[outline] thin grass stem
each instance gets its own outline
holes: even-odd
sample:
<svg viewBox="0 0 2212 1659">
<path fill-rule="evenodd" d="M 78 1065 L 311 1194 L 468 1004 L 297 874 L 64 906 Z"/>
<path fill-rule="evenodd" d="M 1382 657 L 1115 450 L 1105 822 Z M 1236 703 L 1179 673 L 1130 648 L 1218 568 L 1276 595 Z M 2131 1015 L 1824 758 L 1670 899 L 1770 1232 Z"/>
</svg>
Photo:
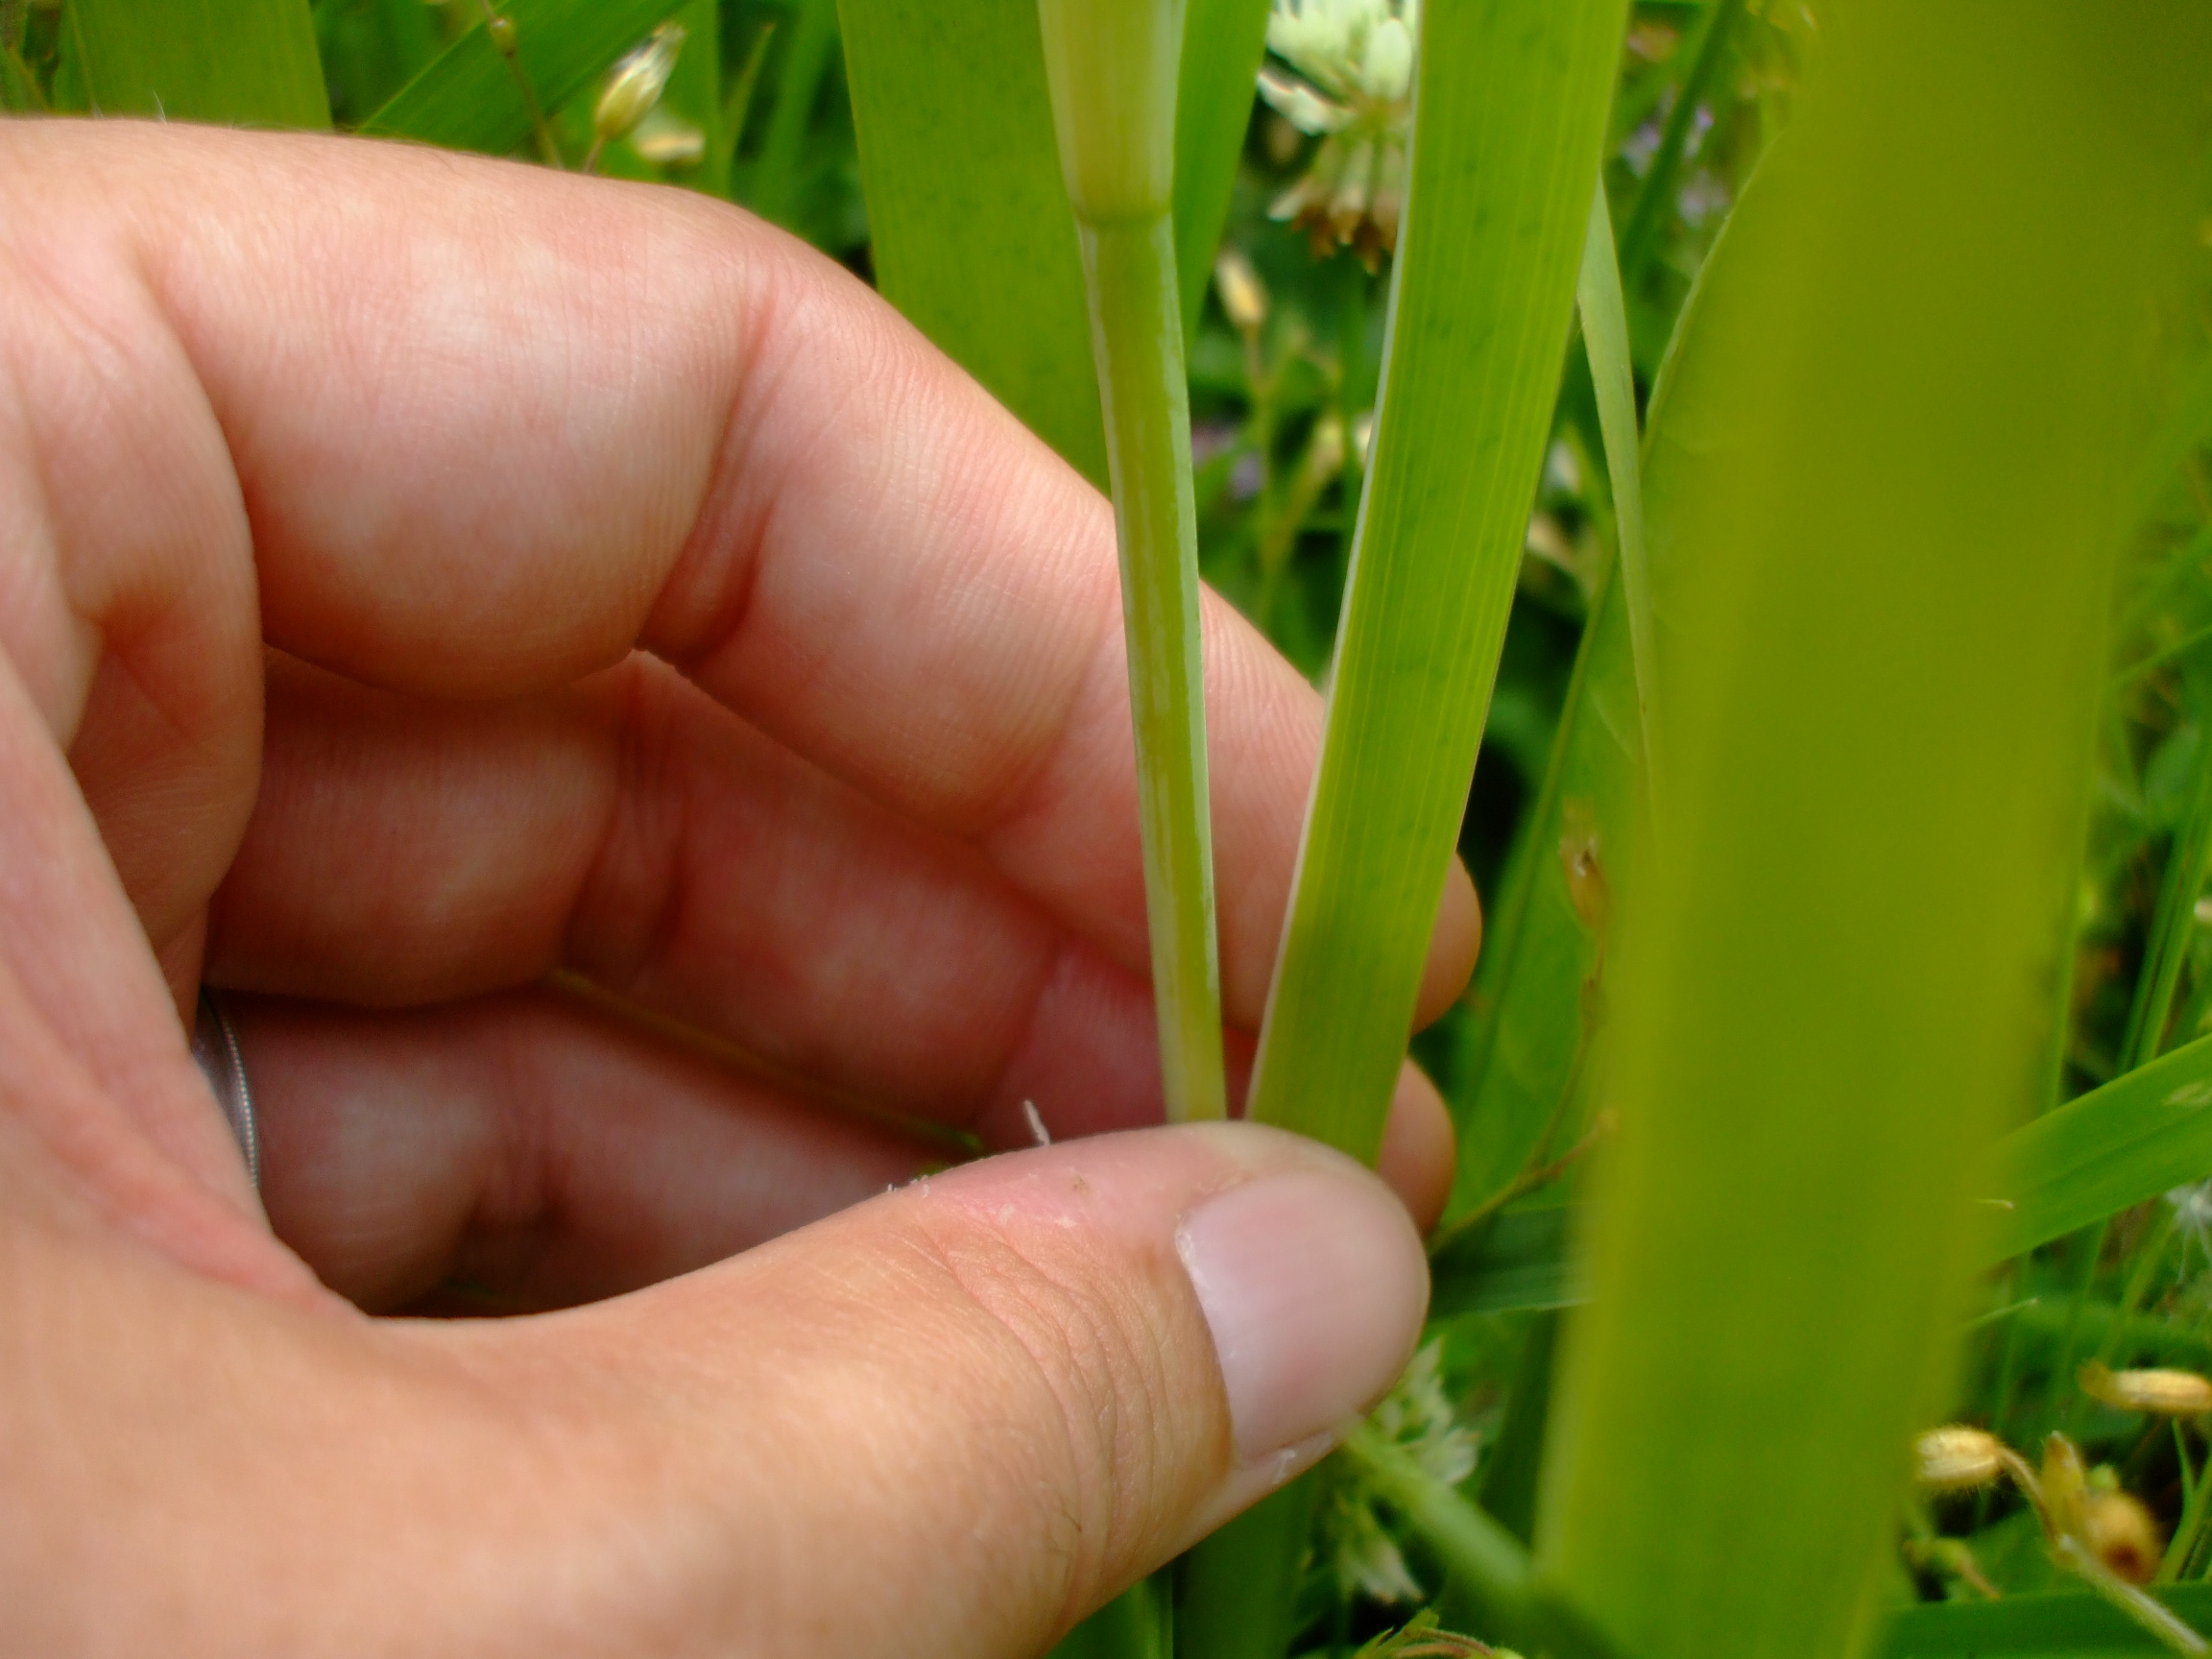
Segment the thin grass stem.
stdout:
<svg viewBox="0 0 2212 1659">
<path fill-rule="evenodd" d="M 1189 414 L 1171 220 L 1164 213 L 1139 220 L 1079 227 L 1118 532 L 1152 962 L 1167 1114 L 1174 1122 L 1226 1117 L 1204 717 L 1194 504 L 1189 464 Z"/>
</svg>

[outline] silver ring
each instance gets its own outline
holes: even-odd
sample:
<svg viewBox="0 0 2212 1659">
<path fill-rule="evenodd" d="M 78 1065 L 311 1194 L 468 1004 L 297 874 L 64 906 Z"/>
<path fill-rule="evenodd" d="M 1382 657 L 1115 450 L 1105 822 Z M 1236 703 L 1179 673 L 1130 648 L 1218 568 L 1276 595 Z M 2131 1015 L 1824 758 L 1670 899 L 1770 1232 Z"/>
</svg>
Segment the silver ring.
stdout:
<svg viewBox="0 0 2212 1659">
<path fill-rule="evenodd" d="M 217 1100 L 240 1148 L 252 1185 L 258 1192 L 261 1183 L 261 1149 L 253 1103 L 235 1029 L 212 988 L 201 988 L 191 1051 Z"/>
</svg>

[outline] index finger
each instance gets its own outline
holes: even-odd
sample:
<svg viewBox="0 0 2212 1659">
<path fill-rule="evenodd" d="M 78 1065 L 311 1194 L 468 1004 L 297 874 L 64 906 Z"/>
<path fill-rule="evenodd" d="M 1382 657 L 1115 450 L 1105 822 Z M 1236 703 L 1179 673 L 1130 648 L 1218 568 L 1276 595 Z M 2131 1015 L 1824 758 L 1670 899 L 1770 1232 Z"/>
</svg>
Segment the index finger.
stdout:
<svg viewBox="0 0 2212 1659">
<path fill-rule="evenodd" d="M 266 637 L 289 652 L 371 684 L 421 693 L 501 697 L 557 685 L 641 647 L 672 661 L 746 719 L 897 810 L 978 842 L 1015 881 L 1131 966 L 1144 964 L 1142 890 L 1111 516 L 1102 499 L 859 283 L 777 231 L 700 199 L 394 147 L 113 125 L 11 131 L 10 220 L 86 223 L 138 272 L 221 433 L 251 528 Z M 1258 636 L 1215 603 L 1206 641 L 1226 1013 L 1242 1024 L 1260 1017 L 1319 733 L 1319 698 Z M 1463 978 L 1476 935 L 1471 889 L 1454 871 L 1426 1000 Z"/>
</svg>

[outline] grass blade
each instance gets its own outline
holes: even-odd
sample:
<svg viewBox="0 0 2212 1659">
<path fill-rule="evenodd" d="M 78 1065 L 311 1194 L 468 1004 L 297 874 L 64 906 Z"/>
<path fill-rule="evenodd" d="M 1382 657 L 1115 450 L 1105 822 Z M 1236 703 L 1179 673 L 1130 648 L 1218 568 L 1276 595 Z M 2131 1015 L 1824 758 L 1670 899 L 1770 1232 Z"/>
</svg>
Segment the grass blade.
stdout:
<svg viewBox="0 0 2212 1659">
<path fill-rule="evenodd" d="M 1668 859 L 1640 903 L 1617 1091 L 1622 1128 L 1605 1154 L 1589 1239 L 1593 1300 L 1570 1321 L 1539 1511 L 1538 1574 L 1645 1659 L 1853 1653 L 1863 1646 L 1911 1434 L 1945 1379 L 1968 1258 L 1974 1161 L 2035 1086 L 2051 945 L 2048 897 L 2063 880 L 2100 651 L 2129 327 L 2149 270 L 2186 104 L 2176 64 L 2202 60 L 2185 23 L 2151 0 L 2090 20 L 2064 0 L 1967 0 L 1942 8 L 1867 0 L 1833 34 L 1791 132 L 1706 274 L 1695 363 L 1664 418 L 1706 453 L 1705 490 L 1670 498 L 1668 535 L 1698 553 L 1667 650 Z"/>
<path fill-rule="evenodd" d="M 1984 1257 L 1994 1263 L 2180 1186 L 2212 1176 L 2212 1036 L 2185 1046 L 2012 1131 L 1998 1147 L 1991 1163 L 2000 1173 L 1987 1186 L 2006 1200 Z"/>
<path fill-rule="evenodd" d="M 1639 286 L 1654 252 L 1663 216 L 1672 208 L 1682 163 L 1698 108 L 1732 44 L 1733 32 L 1747 9 L 1747 0 L 1719 0 L 1709 9 L 1691 67 L 1678 91 L 1621 239 L 1619 267 L 1627 287 Z"/>
<path fill-rule="evenodd" d="M 363 124 L 364 132 L 495 155 L 511 154 L 533 137 L 533 117 L 512 69 L 481 23 L 453 42 L 441 56 Z M 680 11 L 680 0 L 509 0 L 500 12 L 514 23 L 517 60 L 543 110 L 557 109 L 641 41 L 656 25 Z"/>
<path fill-rule="evenodd" d="M 1647 792 L 1657 799 L 1650 774 L 1658 770 L 1654 707 L 1656 663 L 1651 580 L 1646 545 L 1640 439 L 1628 326 L 1605 189 L 1600 180 L 1594 192 L 1577 287 L 1577 305 L 1594 385 L 1619 540 L 1616 577 L 1625 608 L 1647 774 Z"/>
<path fill-rule="evenodd" d="M 310 9 L 305 0 L 71 0 L 62 34 L 63 77 L 73 78 L 92 112 L 322 131 L 330 126 L 330 112 Z"/>
<path fill-rule="evenodd" d="M 762 217 L 785 226 L 791 225 L 804 144 L 826 78 L 837 54 L 838 23 L 835 0 L 801 0 L 776 80 L 776 95 L 760 155 L 750 180 L 749 204 Z"/>
<path fill-rule="evenodd" d="M 1407 213 L 1397 260 L 1384 386 L 1337 646 L 1324 748 L 1252 1089 L 1250 1113 L 1372 1160 L 1409 1027 L 1419 977 L 1466 797 L 1549 424 L 1624 13 L 1619 0 L 1563 0 L 1537 12 L 1487 0 L 1425 12 Z"/>
<path fill-rule="evenodd" d="M 1553 1206 L 1503 1213 L 1455 1237 L 1432 1254 L 1431 1317 L 1436 1320 L 1465 1314 L 1556 1309 L 1577 1304 L 1587 1298 L 1583 1273 L 1568 1248 L 1578 1218 L 1567 1206 Z"/>
<path fill-rule="evenodd" d="M 879 291 L 1056 451 L 1102 489 L 1108 482 L 1104 432 L 1094 372 L 1078 242 L 1057 164 L 1035 0 L 966 0 L 954 7 L 925 0 L 841 0 L 842 30 Z"/>
<path fill-rule="evenodd" d="M 1262 60 L 1271 0 L 1188 0 L 1177 100 L 1174 214 L 1179 287 L 1186 342 L 1194 338 L 1213 264 L 1228 211 L 1238 164 L 1255 100 L 1255 80 Z"/>
</svg>

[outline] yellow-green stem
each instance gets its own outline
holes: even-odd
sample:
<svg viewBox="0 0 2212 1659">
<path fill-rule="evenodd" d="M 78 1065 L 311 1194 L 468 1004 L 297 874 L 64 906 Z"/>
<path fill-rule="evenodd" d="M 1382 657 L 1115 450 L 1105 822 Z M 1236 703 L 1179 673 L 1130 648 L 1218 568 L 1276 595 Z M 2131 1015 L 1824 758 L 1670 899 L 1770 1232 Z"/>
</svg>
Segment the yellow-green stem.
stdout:
<svg viewBox="0 0 2212 1659">
<path fill-rule="evenodd" d="M 1167 1116 L 1173 1121 L 1223 1118 L 1225 1106 L 1203 702 L 1194 505 L 1189 465 L 1189 413 L 1171 220 L 1165 211 L 1140 219 L 1081 225 L 1080 233 L 1119 545 L 1152 966 Z"/>
</svg>

